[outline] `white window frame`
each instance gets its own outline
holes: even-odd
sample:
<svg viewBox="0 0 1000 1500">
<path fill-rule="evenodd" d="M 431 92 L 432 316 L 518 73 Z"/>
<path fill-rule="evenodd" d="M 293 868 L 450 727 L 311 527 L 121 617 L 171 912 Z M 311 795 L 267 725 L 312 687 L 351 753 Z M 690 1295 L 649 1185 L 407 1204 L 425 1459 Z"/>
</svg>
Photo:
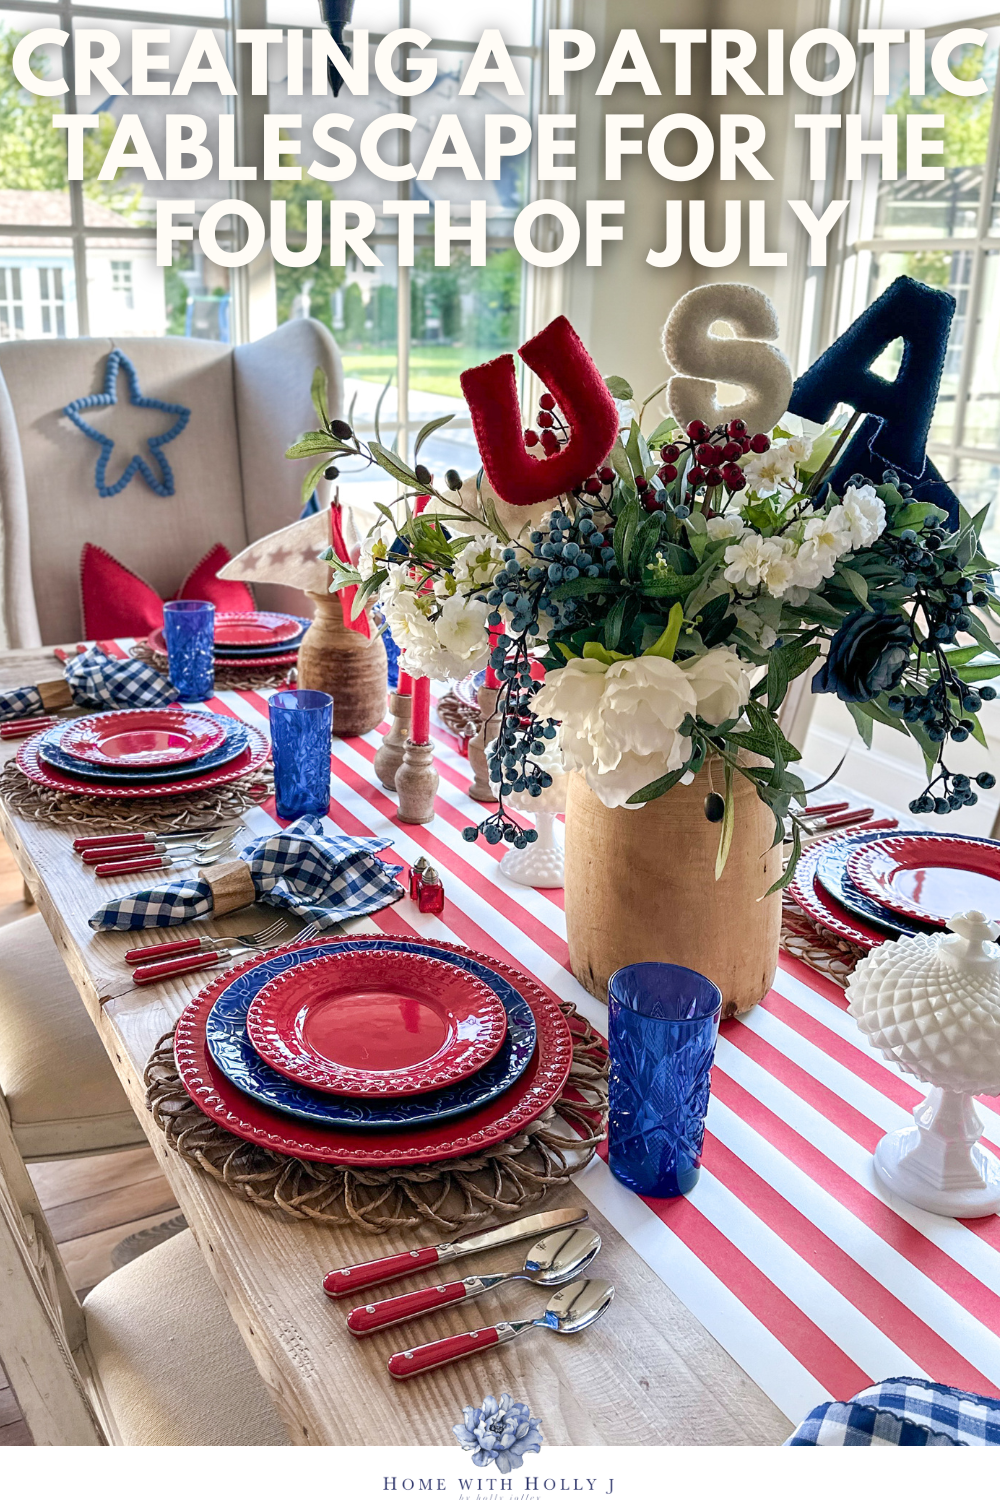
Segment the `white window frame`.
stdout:
<svg viewBox="0 0 1000 1500">
<path fill-rule="evenodd" d="M 836 196 L 851 199 L 851 205 L 841 224 L 838 245 L 831 250 L 829 271 L 817 275 L 823 290 L 815 302 L 819 313 L 812 322 L 812 339 L 805 338 L 800 362 L 804 368 L 868 306 L 867 292 L 872 255 L 931 252 L 949 255 L 968 253 L 973 258 L 964 317 L 965 327 L 956 386 L 955 416 L 949 440 L 930 439 L 926 450 L 945 477 L 955 474 L 961 461 L 1000 463 L 1000 436 L 994 446 L 967 445 L 964 439 L 974 368 L 976 341 L 983 303 L 987 254 L 1000 252 L 1000 230 L 990 231 L 1000 166 L 1000 72 L 998 68 L 975 233 L 961 236 L 861 236 L 858 205 L 869 188 L 869 182 L 846 184 L 843 150 L 841 146 L 832 178 L 833 188 L 817 183 L 827 201 Z M 878 24 L 878 0 L 865 7 L 864 0 L 853 0 L 848 24 L 842 28 L 848 34 L 865 24 L 866 7 L 874 26 Z M 961 21 L 961 26 L 987 30 L 1000 25 L 1000 15 L 985 9 L 982 16 Z M 843 108 L 867 113 L 862 96 L 864 80 L 860 69 L 853 102 L 841 101 Z M 925 30 L 929 42 L 955 28 L 958 23 L 947 20 Z"/>
</svg>

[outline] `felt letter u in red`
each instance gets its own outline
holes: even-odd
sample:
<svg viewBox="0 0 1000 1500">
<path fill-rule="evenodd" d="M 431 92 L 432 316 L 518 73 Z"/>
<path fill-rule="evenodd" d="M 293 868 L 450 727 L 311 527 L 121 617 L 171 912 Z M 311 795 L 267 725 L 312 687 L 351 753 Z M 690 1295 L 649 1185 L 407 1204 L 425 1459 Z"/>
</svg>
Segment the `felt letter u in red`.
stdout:
<svg viewBox="0 0 1000 1500">
<path fill-rule="evenodd" d="M 596 471 L 606 459 L 620 430 L 616 404 L 581 340 L 565 317 L 560 316 L 518 350 L 523 360 L 538 375 L 556 401 L 570 429 L 570 439 L 558 453 L 541 460 L 529 454 L 524 444 L 513 357 L 508 354 L 462 373 L 461 382 L 487 477 L 497 494 L 509 504 L 527 506 L 547 501 L 571 490 Z"/>
</svg>

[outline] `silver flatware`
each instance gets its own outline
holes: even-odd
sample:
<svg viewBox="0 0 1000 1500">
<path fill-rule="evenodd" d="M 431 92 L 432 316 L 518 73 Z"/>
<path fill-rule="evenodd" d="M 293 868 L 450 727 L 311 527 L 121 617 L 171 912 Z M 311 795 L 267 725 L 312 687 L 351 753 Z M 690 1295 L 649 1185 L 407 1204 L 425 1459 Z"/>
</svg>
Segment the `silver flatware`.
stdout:
<svg viewBox="0 0 1000 1500">
<path fill-rule="evenodd" d="M 559 1230 L 538 1241 L 526 1254 L 523 1270 L 474 1277 L 397 1296 L 354 1309 L 347 1318 L 347 1328 L 357 1338 L 367 1337 L 378 1330 L 399 1324 L 438 1308 L 473 1298 L 511 1281 L 526 1280 L 543 1287 L 558 1286 L 577 1278 L 587 1269 L 601 1249 L 601 1237 L 593 1227 L 579 1226 Z"/>
<path fill-rule="evenodd" d="M 562 1335 L 574 1335 L 593 1325 L 607 1310 L 614 1296 L 614 1286 L 606 1281 L 582 1279 L 562 1288 L 554 1294 L 540 1318 L 505 1322 L 423 1345 L 393 1355 L 388 1362 L 388 1371 L 395 1380 L 403 1380 L 470 1356 L 485 1349 L 509 1342 L 530 1328 L 541 1328 Z"/>
<path fill-rule="evenodd" d="M 530 1238 L 586 1221 L 588 1216 L 586 1210 L 567 1208 L 539 1213 L 462 1240 L 409 1251 L 370 1262 L 330 1271 L 324 1279 L 324 1292 L 333 1299 L 344 1297 L 365 1289 L 409 1276 L 420 1270 L 457 1259 L 465 1255 Z"/>
</svg>

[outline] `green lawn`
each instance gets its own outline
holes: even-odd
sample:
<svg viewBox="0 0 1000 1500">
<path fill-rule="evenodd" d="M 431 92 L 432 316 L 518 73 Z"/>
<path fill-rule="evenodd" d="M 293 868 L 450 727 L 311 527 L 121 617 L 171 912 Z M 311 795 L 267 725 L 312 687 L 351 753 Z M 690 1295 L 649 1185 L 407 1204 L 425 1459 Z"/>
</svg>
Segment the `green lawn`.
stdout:
<svg viewBox="0 0 1000 1500">
<path fill-rule="evenodd" d="M 497 357 L 499 350 L 436 345 L 432 346 L 414 346 L 411 351 L 410 368 L 411 389 L 443 396 L 462 398 L 459 376 L 463 370 Z M 341 350 L 345 375 L 362 380 L 383 384 L 397 373 L 395 349 L 381 350 Z"/>
</svg>

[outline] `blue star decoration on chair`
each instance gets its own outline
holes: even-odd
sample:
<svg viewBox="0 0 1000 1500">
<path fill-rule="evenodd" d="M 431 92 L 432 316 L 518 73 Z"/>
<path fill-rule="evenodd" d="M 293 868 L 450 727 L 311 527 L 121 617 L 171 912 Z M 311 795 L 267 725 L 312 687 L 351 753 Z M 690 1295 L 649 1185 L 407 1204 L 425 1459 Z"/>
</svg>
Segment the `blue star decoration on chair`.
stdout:
<svg viewBox="0 0 1000 1500">
<path fill-rule="evenodd" d="M 163 498 L 175 494 L 174 474 L 162 449 L 183 431 L 191 416 L 190 408 L 142 395 L 136 370 L 122 350 L 115 349 L 108 355 L 103 392 L 74 400 L 63 408 L 64 413 L 86 436 L 99 444 L 101 451 L 96 464 L 95 481 L 98 494 L 103 498 L 113 497 L 125 489 L 136 473 L 140 473 L 152 490 Z M 140 455 L 134 455 L 116 483 L 109 486 L 106 481 L 107 468 L 114 446 L 114 440 L 92 426 L 79 414 L 85 410 L 117 404 L 117 382 L 120 369 L 128 378 L 131 404 L 176 415 L 178 419 L 166 432 L 146 440 L 160 471 L 158 478 Z"/>
</svg>

